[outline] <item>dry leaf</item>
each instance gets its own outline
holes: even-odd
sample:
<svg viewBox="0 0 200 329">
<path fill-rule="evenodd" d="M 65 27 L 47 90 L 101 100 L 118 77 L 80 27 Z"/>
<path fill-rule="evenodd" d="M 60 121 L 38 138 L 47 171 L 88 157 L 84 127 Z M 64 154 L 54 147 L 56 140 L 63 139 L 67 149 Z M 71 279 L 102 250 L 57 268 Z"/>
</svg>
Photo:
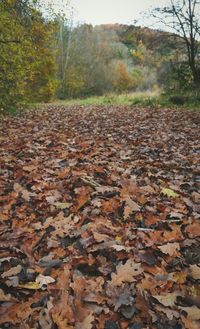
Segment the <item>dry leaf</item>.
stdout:
<svg viewBox="0 0 200 329">
<path fill-rule="evenodd" d="M 22 269 L 22 266 L 20 265 L 15 266 L 17 267 L 13 267 L 9 270 L 3 273 L 2 273 L 1 277 L 4 278 L 14 276 L 20 273 Z"/>
<path fill-rule="evenodd" d="M 172 307 L 176 304 L 175 303 L 178 295 L 179 296 L 181 295 L 176 292 L 174 293 L 169 293 L 165 295 L 153 295 L 153 297 L 157 300 L 163 305 L 167 307 Z"/>
<path fill-rule="evenodd" d="M 190 238 L 192 238 L 199 237 L 200 235 L 200 225 L 197 221 L 197 223 L 193 223 L 192 225 L 188 225 L 185 231 L 187 232 Z"/>
<path fill-rule="evenodd" d="M 15 302 L 18 300 L 10 294 L 5 294 L 3 290 L 1 288 L 0 291 L 0 302 Z"/>
<path fill-rule="evenodd" d="M 125 203 L 124 210 L 124 218 L 126 221 L 133 212 L 137 212 L 140 211 L 140 206 L 135 202 L 128 196 L 127 195 L 124 199 Z"/>
<path fill-rule="evenodd" d="M 116 267 L 116 272 L 118 273 L 112 273 L 111 278 L 112 278 L 111 283 L 114 285 L 120 285 L 125 282 L 131 282 L 135 281 L 135 277 L 143 273 L 143 270 L 140 263 L 136 263 L 132 260 L 128 260 L 124 265 L 122 264 L 121 264 Z"/>
<path fill-rule="evenodd" d="M 196 280 L 200 280 L 200 267 L 196 265 L 190 265 L 189 268 L 189 276 Z"/>
<path fill-rule="evenodd" d="M 171 198 L 175 198 L 179 196 L 179 195 L 172 190 L 168 188 L 163 188 L 161 192 L 162 194 L 170 198 L 171 196 Z"/>
<path fill-rule="evenodd" d="M 189 320 L 196 321 L 200 320 L 200 309 L 196 306 L 187 307 L 183 307 L 179 306 L 178 308 L 183 311 L 187 313 L 187 317 Z"/>
<path fill-rule="evenodd" d="M 38 283 L 41 289 L 43 286 L 49 285 L 47 284 L 53 283 L 55 282 L 55 278 L 54 280 L 53 278 L 49 276 L 45 276 L 41 274 L 39 274 L 36 279 L 36 283 Z"/>
<path fill-rule="evenodd" d="M 168 243 L 168 244 L 160 246 L 157 247 L 163 252 L 161 253 L 167 254 L 171 256 L 177 257 L 181 255 L 180 254 L 178 250 L 180 250 L 180 246 L 179 243 Z"/>
</svg>

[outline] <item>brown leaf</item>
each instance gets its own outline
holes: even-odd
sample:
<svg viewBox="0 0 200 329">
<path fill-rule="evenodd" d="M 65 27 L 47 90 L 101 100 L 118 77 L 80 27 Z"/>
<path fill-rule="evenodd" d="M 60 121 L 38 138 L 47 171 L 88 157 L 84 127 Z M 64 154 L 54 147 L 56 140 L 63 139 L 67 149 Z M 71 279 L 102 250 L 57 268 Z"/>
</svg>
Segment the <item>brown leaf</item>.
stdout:
<svg viewBox="0 0 200 329">
<path fill-rule="evenodd" d="M 170 293 L 163 295 L 154 295 L 152 296 L 160 302 L 160 303 L 166 307 L 172 307 L 176 304 L 175 303 L 178 295 L 179 296 L 181 295 L 176 292 L 172 293 Z"/>
<path fill-rule="evenodd" d="M 135 202 L 128 196 L 127 195 L 124 199 L 125 203 L 124 210 L 124 218 L 126 221 L 133 212 L 137 212 L 140 211 L 140 206 Z"/>
<path fill-rule="evenodd" d="M 17 267 L 13 267 L 9 270 L 3 273 L 2 273 L 1 277 L 4 278 L 14 276 L 20 273 L 22 269 L 22 266 L 20 265 L 15 266 Z"/>
<path fill-rule="evenodd" d="M 116 267 L 116 272 L 118 273 L 112 273 L 111 277 L 112 279 L 111 281 L 112 285 L 116 285 L 116 286 L 120 285 L 124 282 L 131 282 L 135 281 L 135 277 L 143 273 L 143 270 L 140 263 L 136 263 L 132 260 L 130 259 L 124 264 L 125 265 L 121 264 Z"/>
<path fill-rule="evenodd" d="M 200 320 L 200 310 L 197 306 L 185 307 L 179 306 L 178 308 L 183 311 L 187 313 L 187 317 L 189 320 L 196 321 Z"/>
<path fill-rule="evenodd" d="M 190 265 L 189 268 L 189 276 L 196 280 L 200 280 L 200 267 L 196 265 Z"/>
<path fill-rule="evenodd" d="M 160 246 L 157 247 L 163 252 L 161 253 L 167 254 L 171 256 L 177 257 L 181 255 L 180 254 L 178 250 L 180 250 L 180 246 L 179 243 L 168 243 L 168 244 Z"/>
<path fill-rule="evenodd" d="M 1 288 L 0 291 L 0 302 L 15 302 L 18 300 L 10 294 L 5 294 L 3 290 Z"/>
<path fill-rule="evenodd" d="M 39 168 L 35 165 L 25 165 L 27 166 L 23 166 L 23 170 L 29 172 L 31 172 L 36 170 Z"/>
<path fill-rule="evenodd" d="M 191 225 L 188 225 L 185 231 L 186 231 L 186 232 L 189 236 L 191 238 L 199 237 L 200 235 L 200 224 L 196 222 Z"/>
<path fill-rule="evenodd" d="M 195 321 L 193 321 L 182 316 L 181 319 L 186 329 L 199 329 L 200 323 Z"/>
</svg>

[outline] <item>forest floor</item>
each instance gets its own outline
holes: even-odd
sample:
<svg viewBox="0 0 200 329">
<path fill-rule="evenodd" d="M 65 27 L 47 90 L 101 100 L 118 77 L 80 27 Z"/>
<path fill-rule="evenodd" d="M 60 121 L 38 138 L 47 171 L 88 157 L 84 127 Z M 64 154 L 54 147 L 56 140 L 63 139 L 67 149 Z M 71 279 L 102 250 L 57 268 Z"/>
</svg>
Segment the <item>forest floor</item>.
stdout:
<svg viewBox="0 0 200 329">
<path fill-rule="evenodd" d="M 125 106 L 74 106 L 70 107 L 52 106 L 46 108 L 27 112 L 22 117 L 7 117 L 0 121 L 0 266 L 0 328 L 85 329 L 182 329 L 200 329 L 200 128 L 200 113 L 165 109 L 150 109 Z"/>
</svg>

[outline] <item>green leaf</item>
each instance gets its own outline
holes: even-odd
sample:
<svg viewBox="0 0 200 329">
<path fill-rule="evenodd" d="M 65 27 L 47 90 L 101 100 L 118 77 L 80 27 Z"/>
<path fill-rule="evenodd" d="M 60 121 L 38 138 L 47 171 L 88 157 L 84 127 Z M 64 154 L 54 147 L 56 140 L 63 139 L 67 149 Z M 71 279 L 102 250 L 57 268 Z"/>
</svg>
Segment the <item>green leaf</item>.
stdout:
<svg viewBox="0 0 200 329">
<path fill-rule="evenodd" d="M 161 192 L 163 194 L 168 197 L 170 197 L 175 198 L 179 196 L 180 195 L 176 193 L 172 190 L 167 188 L 163 188 Z"/>
</svg>

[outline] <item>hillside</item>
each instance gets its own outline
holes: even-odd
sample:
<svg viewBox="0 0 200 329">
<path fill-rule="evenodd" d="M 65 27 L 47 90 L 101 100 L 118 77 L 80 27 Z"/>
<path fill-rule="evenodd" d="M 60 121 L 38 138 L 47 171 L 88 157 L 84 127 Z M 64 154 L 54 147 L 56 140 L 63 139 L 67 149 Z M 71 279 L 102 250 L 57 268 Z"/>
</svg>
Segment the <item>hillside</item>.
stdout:
<svg viewBox="0 0 200 329">
<path fill-rule="evenodd" d="M 105 24 L 100 26 L 106 30 L 111 31 L 115 31 L 119 37 L 121 42 L 122 42 L 129 48 L 136 47 L 141 42 L 150 50 L 161 53 L 163 55 L 167 54 L 166 53 L 176 49 L 176 47 L 181 45 L 180 39 L 177 35 L 169 33 L 164 31 L 153 29 L 146 27 L 141 27 L 132 25 L 114 24 Z"/>
</svg>

